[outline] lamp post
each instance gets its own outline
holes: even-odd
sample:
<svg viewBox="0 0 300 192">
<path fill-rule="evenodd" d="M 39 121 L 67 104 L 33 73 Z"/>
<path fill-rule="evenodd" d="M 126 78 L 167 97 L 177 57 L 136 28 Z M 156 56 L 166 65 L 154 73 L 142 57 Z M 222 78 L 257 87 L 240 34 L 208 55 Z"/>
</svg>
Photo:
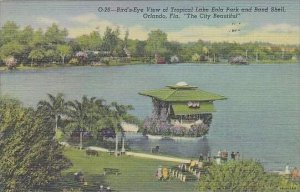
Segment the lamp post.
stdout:
<svg viewBox="0 0 300 192">
<path fill-rule="evenodd" d="M 118 134 L 116 132 L 116 139 L 115 152 L 115 156 L 118 156 Z"/>
</svg>

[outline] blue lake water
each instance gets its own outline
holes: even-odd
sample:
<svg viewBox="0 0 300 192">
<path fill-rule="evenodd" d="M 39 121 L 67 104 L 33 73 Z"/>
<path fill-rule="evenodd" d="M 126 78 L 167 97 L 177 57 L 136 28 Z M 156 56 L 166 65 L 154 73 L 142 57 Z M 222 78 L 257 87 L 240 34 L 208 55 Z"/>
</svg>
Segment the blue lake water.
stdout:
<svg viewBox="0 0 300 192">
<path fill-rule="evenodd" d="M 131 147 L 136 150 L 148 150 L 156 145 L 160 145 L 162 152 L 172 155 L 188 157 L 198 157 L 200 153 L 210 152 L 213 156 L 218 150 L 239 151 L 243 157 L 258 159 L 264 164 L 267 169 L 284 169 L 285 164 L 300 167 L 300 64 L 231 66 L 227 65 L 177 64 L 175 65 L 143 65 L 108 67 L 84 67 L 62 68 L 33 71 L 0 72 L 0 95 L 8 95 L 18 99 L 28 106 L 35 106 L 38 101 L 46 98 L 46 93 L 52 93 L 63 92 L 68 99 L 80 99 L 82 95 L 93 96 L 105 99 L 110 102 L 115 101 L 125 104 L 132 104 L 135 108 L 133 114 L 143 118 L 150 114 L 152 107 L 151 99 L 138 94 L 140 91 L 159 88 L 179 82 L 184 81 L 199 88 L 226 96 L 227 100 L 214 102 L 217 110 L 213 115 L 213 120 L 209 134 L 206 138 L 195 141 L 148 140 L 139 136 L 128 136 L 128 141 Z"/>
</svg>

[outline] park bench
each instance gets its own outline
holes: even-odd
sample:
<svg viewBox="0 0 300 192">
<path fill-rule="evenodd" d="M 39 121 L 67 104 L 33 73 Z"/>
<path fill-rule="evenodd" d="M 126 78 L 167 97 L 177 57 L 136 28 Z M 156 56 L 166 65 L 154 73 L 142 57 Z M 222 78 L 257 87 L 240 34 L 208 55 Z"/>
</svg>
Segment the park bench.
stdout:
<svg viewBox="0 0 300 192">
<path fill-rule="evenodd" d="M 105 175 L 108 174 L 112 174 L 119 175 L 120 174 L 120 170 L 115 168 L 103 168 L 104 172 L 103 174 Z"/>
</svg>

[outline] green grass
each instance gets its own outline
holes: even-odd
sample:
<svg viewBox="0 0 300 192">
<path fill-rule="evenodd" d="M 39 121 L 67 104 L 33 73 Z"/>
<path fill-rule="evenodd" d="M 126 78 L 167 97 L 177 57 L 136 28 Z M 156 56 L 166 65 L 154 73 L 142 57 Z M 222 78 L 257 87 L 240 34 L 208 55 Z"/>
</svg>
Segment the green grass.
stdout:
<svg viewBox="0 0 300 192">
<path fill-rule="evenodd" d="M 87 157 L 84 150 L 80 151 L 80 150 L 69 148 L 65 150 L 65 154 L 72 162 L 74 165 L 63 173 L 63 181 L 60 185 L 69 188 L 76 188 L 80 186 L 79 184 L 73 181 L 73 174 L 78 171 L 82 171 L 84 173 L 85 179 L 88 183 L 88 187 L 84 187 L 81 189 L 88 191 L 92 191 L 101 184 L 105 186 L 109 185 L 113 190 L 120 191 L 144 191 L 142 192 L 151 191 L 162 191 L 160 192 L 169 191 L 197 191 L 197 182 L 189 182 L 183 183 L 176 179 L 173 179 L 169 181 L 157 181 L 155 177 L 155 172 L 159 166 L 170 167 L 177 164 L 175 163 L 141 158 L 126 156 L 115 157 L 105 153 L 100 153 L 99 157 Z M 103 175 L 103 168 L 116 168 L 120 170 L 121 174 L 119 175 Z"/>
</svg>

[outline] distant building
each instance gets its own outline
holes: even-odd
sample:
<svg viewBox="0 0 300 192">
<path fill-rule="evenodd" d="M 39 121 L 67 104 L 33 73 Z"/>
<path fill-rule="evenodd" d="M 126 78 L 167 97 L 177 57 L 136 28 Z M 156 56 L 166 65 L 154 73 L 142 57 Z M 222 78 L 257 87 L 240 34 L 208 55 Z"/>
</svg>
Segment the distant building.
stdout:
<svg viewBox="0 0 300 192">
<path fill-rule="evenodd" d="M 125 46 L 123 49 L 127 57 L 127 58 L 131 58 L 131 53 Z"/>
<path fill-rule="evenodd" d="M 243 64 L 241 65 L 245 64 L 248 64 L 248 62 L 246 58 L 242 56 L 233 56 L 235 57 L 230 57 L 228 61 L 230 64 Z"/>
<path fill-rule="evenodd" d="M 173 63 L 178 63 L 179 61 L 179 59 L 177 55 L 174 55 L 170 57 L 170 62 Z"/>
<path fill-rule="evenodd" d="M 155 54 L 155 60 L 156 64 L 166 64 L 165 57 L 161 57 L 160 54 Z"/>
</svg>

